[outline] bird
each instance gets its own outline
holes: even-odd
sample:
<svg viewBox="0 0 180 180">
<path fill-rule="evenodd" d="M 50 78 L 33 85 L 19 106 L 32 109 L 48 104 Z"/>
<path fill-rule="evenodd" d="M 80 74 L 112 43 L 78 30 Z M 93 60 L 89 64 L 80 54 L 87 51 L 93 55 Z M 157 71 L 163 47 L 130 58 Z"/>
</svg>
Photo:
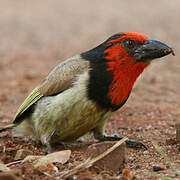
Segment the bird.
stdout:
<svg viewBox="0 0 180 180">
<path fill-rule="evenodd" d="M 107 136 L 104 131 L 107 120 L 111 117 L 113 113 L 121 108 L 126 102 L 129 97 L 136 80 L 143 71 L 146 68 L 150 65 L 152 60 L 160 58 L 170 54 L 174 54 L 174 50 L 161 41 L 151 39 L 142 33 L 129 31 L 127 32 L 121 32 L 113 35 L 96 47 L 67 59 L 59 63 L 39 85 L 27 97 L 17 111 L 12 123 L 5 126 L 0 126 L 0 132 L 11 129 L 21 134 L 31 136 L 36 140 L 44 145 L 48 153 L 52 151 L 52 144 L 57 143 L 71 143 L 88 132 L 93 132 L 94 138 L 100 141 L 116 141 L 122 139 L 122 137 L 116 136 Z M 137 147 L 142 146 L 147 147 L 142 143 L 127 139 L 126 142 L 130 147 Z"/>
</svg>

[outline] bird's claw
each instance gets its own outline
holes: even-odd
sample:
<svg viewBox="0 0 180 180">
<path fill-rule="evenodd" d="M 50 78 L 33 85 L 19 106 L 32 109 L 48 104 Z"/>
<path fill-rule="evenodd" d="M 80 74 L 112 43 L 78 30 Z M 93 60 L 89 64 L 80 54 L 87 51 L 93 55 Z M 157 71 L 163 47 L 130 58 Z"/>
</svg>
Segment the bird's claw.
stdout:
<svg viewBox="0 0 180 180">
<path fill-rule="evenodd" d="M 138 142 L 131 140 L 129 140 L 129 139 L 125 141 L 128 147 L 135 148 L 143 148 L 147 150 L 148 149 L 146 145 L 144 143 L 140 142 L 136 141 Z"/>
<path fill-rule="evenodd" d="M 128 139 L 125 141 L 128 147 L 135 148 L 144 148 L 146 151 L 148 149 L 146 145 L 144 143 L 140 142 L 136 141 L 138 142 Z M 116 135 L 114 136 L 102 136 L 104 137 L 100 140 L 103 141 L 117 141 L 122 139 L 124 137 L 120 137 Z"/>
</svg>

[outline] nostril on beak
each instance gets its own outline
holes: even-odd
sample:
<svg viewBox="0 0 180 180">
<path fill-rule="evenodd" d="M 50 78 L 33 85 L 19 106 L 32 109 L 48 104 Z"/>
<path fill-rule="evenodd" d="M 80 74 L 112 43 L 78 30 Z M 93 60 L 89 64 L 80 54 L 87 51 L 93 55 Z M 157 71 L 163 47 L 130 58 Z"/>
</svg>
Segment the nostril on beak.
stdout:
<svg viewBox="0 0 180 180">
<path fill-rule="evenodd" d="M 169 49 L 164 49 L 164 53 L 167 54 L 171 53 L 171 49 L 167 48 Z"/>
</svg>

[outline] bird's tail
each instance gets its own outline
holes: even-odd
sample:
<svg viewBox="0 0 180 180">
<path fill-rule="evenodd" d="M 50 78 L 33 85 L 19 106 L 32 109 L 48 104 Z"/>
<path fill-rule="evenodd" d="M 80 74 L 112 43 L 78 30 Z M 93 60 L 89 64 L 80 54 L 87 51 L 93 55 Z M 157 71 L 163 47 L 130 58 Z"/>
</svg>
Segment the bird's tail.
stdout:
<svg viewBox="0 0 180 180">
<path fill-rule="evenodd" d="M 0 127 L 0 132 L 1 132 L 12 129 L 13 128 L 18 125 L 14 124 L 7 124 L 9 125 L 1 126 Z"/>
</svg>

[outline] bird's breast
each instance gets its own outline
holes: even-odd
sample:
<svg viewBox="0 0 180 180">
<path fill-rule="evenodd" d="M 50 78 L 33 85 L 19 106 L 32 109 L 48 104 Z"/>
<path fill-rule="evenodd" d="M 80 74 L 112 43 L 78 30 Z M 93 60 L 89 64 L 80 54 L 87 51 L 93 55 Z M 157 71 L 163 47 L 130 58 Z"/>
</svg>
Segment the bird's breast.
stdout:
<svg viewBox="0 0 180 180">
<path fill-rule="evenodd" d="M 57 141 L 64 141 L 62 142 L 72 141 L 83 135 L 89 131 L 93 129 L 100 123 L 105 120 L 110 116 L 111 112 L 101 108 L 94 102 L 88 98 L 87 89 L 87 85 L 89 77 L 88 71 L 78 76 L 74 83 L 74 85 L 70 88 L 55 96 L 42 98 L 36 105 L 36 109 L 32 117 L 32 118 L 37 136 L 41 139 L 42 136 L 47 133 L 52 134 L 52 141 L 56 142 Z"/>
</svg>

